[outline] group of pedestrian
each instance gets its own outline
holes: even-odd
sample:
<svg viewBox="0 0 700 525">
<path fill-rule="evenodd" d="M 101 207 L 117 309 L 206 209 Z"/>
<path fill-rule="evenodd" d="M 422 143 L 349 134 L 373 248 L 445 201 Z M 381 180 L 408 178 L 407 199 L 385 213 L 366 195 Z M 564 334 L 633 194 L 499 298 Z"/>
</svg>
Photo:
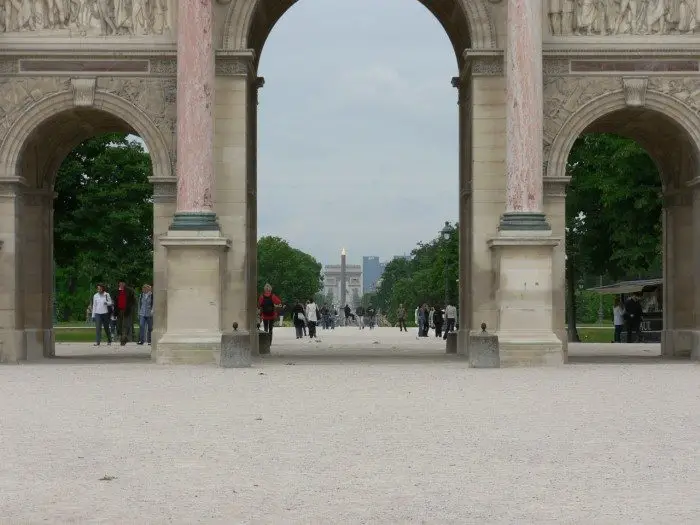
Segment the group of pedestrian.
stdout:
<svg viewBox="0 0 700 525">
<path fill-rule="evenodd" d="M 369 304 L 367 308 L 361 305 L 356 307 L 354 313 L 347 303 L 344 308 L 345 320 L 346 326 L 350 323 L 357 325 L 360 330 L 364 329 L 367 325 L 371 331 L 376 326 L 377 322 L 376 315 L 376 311 L 373 305 Z"/>
<path fill-rule="evenodd" d="M 641 294 L 635 293 L 628 298 L 623 305 L 619 297 L 615 299 L 613 310 L 614 334 L 614 343 L 621 343 L 621 335 L 626 327 L 627 337 L 626 343 L 638 342 L 642 342 L 641 328 L 643 317 L 643 308 L 641 302 Z M 636 341 L 633 341 L 633 336 L 636 336 Z"/>
<path fill-rule="evenodd" d="M 146 344 L 151 345 L 154 307 L 152 287 L 148 284 L 144 284 L 138 297 L 132 287 L 127 286 L 126 281 L 119 281 L 114 299 L 103 284 L 98 284 L 90 306 L 88 312 L 95 324 L 96 331 L 95 346 L 101 346 L 102 333 L 104 329 L 108 346 L 112 344 L 113 336 L 118 338 L 122 347 L 133 339 L 134 314 L 138 315 L 139 327 L 139 336 L 137 344 L 141 345 Z"/>
<path fill-rule="evenodd" d="M 414 320 L 418 330 L 418 337 L 428 337 L 431 329 L 435 330 L 435 337 L 442 337 L 446 340 L 449 333 L 455 330 L 457 318 L 457 310 L 455 306 L 451 304 L 447 304 L 444 310 L 439 306 L 435 307 L 424 304 L 416 308 L 414 314 Z M 400 331 L 408 331 L 406 325 L 406 311 L 404 305 L 400 304 L 397 310 L 397 325 Z"/>
</svg>

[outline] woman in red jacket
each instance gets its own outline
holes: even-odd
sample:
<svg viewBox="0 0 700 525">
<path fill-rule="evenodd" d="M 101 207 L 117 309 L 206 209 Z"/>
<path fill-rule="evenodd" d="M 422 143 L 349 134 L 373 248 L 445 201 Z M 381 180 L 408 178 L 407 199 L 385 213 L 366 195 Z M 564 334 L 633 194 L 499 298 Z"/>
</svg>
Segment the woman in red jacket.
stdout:
<svg viewBox="0 0 700 525">
<path fill-rule="evenodd" d="M 277 317 L 277 307 L 282 304 L 280 298 L 272 293 L 272 288 L 270 284 L 265 284 L 263 293 L 259 298 L 258 304 L 261 318 L 263 322 L 264 331 L 272 334 L 274 323 Z"/>
</svg>

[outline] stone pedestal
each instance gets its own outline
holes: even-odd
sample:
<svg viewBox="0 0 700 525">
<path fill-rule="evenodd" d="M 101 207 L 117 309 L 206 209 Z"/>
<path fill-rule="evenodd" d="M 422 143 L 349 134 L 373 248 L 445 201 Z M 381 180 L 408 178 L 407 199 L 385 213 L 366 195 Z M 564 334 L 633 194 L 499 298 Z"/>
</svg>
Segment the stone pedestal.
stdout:
<svg viewBox="0 0 700 525">
<path fill-rule="evenodd" d="M 221 350 L 219 366 L 223 368 L 244 368 L 251 367 L 252 363 L 252 358 L 250 344 L 250 332 L 234 331 L 222 335 L 221 342 Z"/>
<path fill-rule="evenodd" d="M 258 353 L 261 355 L 266 355 L 271 353 L 272 334 L 265 332 L 259 332 L 258 335 L 259 344 Z"/>
<path fill-rule="evenodd" d="M 469 365 L 473 368 L 500 368 L 499 341 L 498 336 L 484 332 L 480 332 L 470 337 L 469 348 Z"/>
<path fill-rule="evenodd" d="M 446 354 L 452 354 L 456 355 L 458 351 L 458 333 L 453 331 L 453 332 L 448 333 L 446 340 Z"/>
<path fill-rule="evenodd" d="M 535 236 L 532 232 L 506 232 L 509 234 L 490 240 L 489 245 L 493 252 L 496 274 L 498 278 L 496 289 L 496 300 L 499 307 L 499 317 L 498 336 L 501 366 L 528 365 L 559 365 L 564 363 L 563 345 L 553 330 L 553 291 L 552 272 L 553 250 L 561 240 L 553 238 L 547 231 Z"/>
<path fill-rule="evenodd" d="M 167 276 L 168 286 L 166 326 L 165 331 L 154 352 L 156 362 L 163 364 L 216 364 L 220 358 L 222 338 L 222 277 L 225 273 L 224 254 L 231 243 L 217 231 L 171 231 L 159 239 L 167 251 Z"/>
</svg>

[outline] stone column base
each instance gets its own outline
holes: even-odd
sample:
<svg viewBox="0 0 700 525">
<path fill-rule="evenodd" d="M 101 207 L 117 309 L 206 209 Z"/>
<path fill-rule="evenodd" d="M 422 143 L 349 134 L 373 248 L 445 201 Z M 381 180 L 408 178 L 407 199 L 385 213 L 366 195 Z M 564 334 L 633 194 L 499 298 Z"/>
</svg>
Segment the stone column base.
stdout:
<svg viewBox="0 0 700 525">
<path fill-rule="evenodd" d="M 564 363 L 563 343 L 555 334 L 553 328 L 553 284 L 552 280 L 553 250 L 561 241 L 551 236 L 551 231 L 503 231 L 500 236 L 488 242 L 493 251 L 495 275 L 497 275 L 496 300 L 499 307 L 499 324 L 497 333 L 499 344 L 501 366 L 556 366 Z"/>
<path fill-rule="evenodd" d="M 171 230 L 159 240 L 167 251 L 167 310 L 165 330 L 152 353 L 156 362 L 160 364 L 219 364 L 222 344 L 222 294 L 225 265 L 224 254 L 231 242 L 215 230 L 195 231 Z"/>
<path fill-rule="evenodd" d="M 45 358 L 55 357 L 55 341 L 53 329 L 24 329 L 26 344 L 26 361 L 33 361 L 41 360 Z"/>
<path fill-rule="evenodd" d="M 24 332 L 23 330 L 14 330 L 0 329 L 0 364 L 16 364 L 26 359 L 26 342 Z"/>
<path fill-rule="evenodd" d="M 692 331 L 691 334 L 692 343 L 691 348 L 690 359 L 693 361 L 700 361 L 700 331 Z"/>
<path fill-rule="evenodd" d="M 672 330 L 663 330 L 661 334 L 661 353 L 663 357 L 682 358 L 690 358 L 695 347 L 695 336 L 700 333 L 689 330 Z"/>
</svg>

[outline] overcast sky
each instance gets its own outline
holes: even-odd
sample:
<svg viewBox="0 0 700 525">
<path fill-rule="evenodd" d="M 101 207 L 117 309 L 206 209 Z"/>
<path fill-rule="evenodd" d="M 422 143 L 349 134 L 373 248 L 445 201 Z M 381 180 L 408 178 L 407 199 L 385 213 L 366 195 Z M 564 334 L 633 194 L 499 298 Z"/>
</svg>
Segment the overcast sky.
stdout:
<svg viewBox="0 0 700 525">
<path fill-rule="evenodd" d="M 259 235 L 279 235 L 325 264 L 337 263 L 342 247 L 347 249 L 349 262 L 360 263 L 363 255 L 379 255 L 383 260 L 412 251 L 418 241 L 433 239 L 446 221 L 458 219 L 457 95 L 449 80 L 457 74 L 456 59 L 447 36 L 433 15 L 416 0 L 302 0 L 289 10 L 274 28 L 262 54 L 259 72 L 267 80 L 260 94 L 259 112 L 258 195 Z"/>
</svg>

